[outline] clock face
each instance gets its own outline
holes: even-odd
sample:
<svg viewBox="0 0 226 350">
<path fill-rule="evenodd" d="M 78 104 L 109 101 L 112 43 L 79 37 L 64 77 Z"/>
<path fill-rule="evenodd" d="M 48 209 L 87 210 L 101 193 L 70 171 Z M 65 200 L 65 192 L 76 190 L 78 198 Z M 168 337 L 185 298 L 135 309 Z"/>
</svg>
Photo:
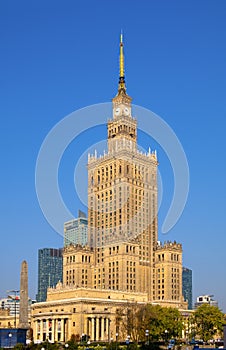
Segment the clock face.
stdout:
<svg viewBox="0 0 226 350">
<path fill-rule="evenodd" d="M 124 111 L 125 115 L 129 115 L 129 110 L 126 106 L 124 109 Z"/>
<path fill-rule="evenodd" d="M 115 115 L 119 115 L 120 113 L 120 108 L 119 107 L 115 109 Z"/>
</svg>

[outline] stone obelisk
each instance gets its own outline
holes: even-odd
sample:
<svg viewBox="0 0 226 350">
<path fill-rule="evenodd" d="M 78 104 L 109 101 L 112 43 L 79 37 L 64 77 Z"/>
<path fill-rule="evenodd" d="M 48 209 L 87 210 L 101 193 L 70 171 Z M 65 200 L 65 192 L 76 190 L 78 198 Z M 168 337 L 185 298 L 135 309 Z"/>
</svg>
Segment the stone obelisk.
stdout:
<svg viewBox="0 0 226 350">
<path fill-rule="evenodd" d="M 29 328 L 28 317 L 28 266 L 26 261 L 23 261 L 21 265 L 20 285 L 20 305 L 19 320 L 19 324 L 18 328 L 28 329 Z"/>
</svg>

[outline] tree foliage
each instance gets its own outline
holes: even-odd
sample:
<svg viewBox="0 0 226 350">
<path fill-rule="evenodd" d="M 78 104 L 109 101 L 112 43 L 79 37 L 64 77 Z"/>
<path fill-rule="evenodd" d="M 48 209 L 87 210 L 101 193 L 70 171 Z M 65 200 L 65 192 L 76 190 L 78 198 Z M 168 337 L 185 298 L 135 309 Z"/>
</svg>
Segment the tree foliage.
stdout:
<svg viewBox="0 0 226 350">
<path fill-rule="evenodd" d="M 180 337 L 183 326 L 181 313 L 177 309 L 169 307 L 162 307 L 158 305 L 153 305 L 149 304 L 145 305 L 140 305 L 135 303 L 133 304 L 128 304 L 126 308 L 118 310 L 117 322 L 117 326 L 121 333 L 121 337 L 125 339 L 129 335 L 132 342 L 147 341 L 147 335 L 149 333 L 148 340 L 157 340 L 161 339 L 165 340 L 176 337 Z"/>
<path fill-rule="evenodd" d="M 202 305 L 198 307 L 196 311 L 194 313 L 194 322 L 196 334 L 200 336 L 200 338 L 204 340 L 205 342 L 211 339 L 217 334 L 222 332 L 223 328 L 224 320 L 224 316 L 223 314 L 218 307 L 212 306 L 208 304 L 202 304 Z"/>
<path fill-rule="evenodd" d="M 153 340 L 161 339 L 161 338 L 165 340 L 181 336 L 181 332 L 183 327 L 182 317 L 178 309 L 170 307 L 162 307 L 158 305 L 148 305 L 148 317 L 149 329 L 149 333 Z"/>
</svg>

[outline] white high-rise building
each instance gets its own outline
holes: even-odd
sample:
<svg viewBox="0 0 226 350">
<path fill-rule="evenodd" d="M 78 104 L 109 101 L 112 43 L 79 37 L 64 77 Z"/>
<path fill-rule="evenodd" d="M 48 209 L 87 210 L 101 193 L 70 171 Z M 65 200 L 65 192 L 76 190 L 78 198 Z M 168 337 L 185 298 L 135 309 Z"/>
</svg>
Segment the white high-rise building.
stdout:
<svg viewBox="0 0 226 350">
<path fill-rule="evenodd" d="M 84 246 L 87 244 L 88 226 L 88 220 L 86 216 L 86 214 L 79 210 L 78 214 L 78 218 L 69 221 L 64 223 L 64 245 L 65 247 L 71 244 Z"/>
</svg>

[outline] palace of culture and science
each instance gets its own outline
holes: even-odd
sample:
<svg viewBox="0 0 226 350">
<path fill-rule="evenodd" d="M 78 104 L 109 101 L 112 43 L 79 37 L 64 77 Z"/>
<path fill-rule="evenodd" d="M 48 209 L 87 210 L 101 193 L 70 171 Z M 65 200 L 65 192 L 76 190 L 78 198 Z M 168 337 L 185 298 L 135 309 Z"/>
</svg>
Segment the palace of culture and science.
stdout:
<svg viewBox="0 0 226 350">
<path fill-rule="evenodd" d="M 88 155 L 88 244 L 84 246 L 77 244 L 72 244 L 65 246 L 63 254 L 63 283 L 58 283 L 55 288 L 48 288 L 47 301 L 34 304 L 32 308 L 32 326 L 35 343 L 45 340 L 67 342 L 73 335 L 87 335 L 91 341 L 108 341 L 117 335 L 119 340 L 124 338 L 117 324 L 117 313 L 120 308 L 135 304 L 140 305 L 149 303 L 173 307 L 183 310 L 187 309 L 187 304 L 182 295 L 182 245 L 173 241 L 162 244 L 158 242 L 157 199 L 157 170 L 158 162 L 155 152 L 140 153 L 137 148 L 137 121 L 132 117 L 131 102 L 131 97 L 127 95 L 124 71 L 124 64 L 123 41 L 121 35 L 120 44 L 120 71 L 117 95 L 113 99 L 113 118 L 107 122 L 108 138 L 108 152 L 100 157 L 93 155 Z"/>
</svg>

